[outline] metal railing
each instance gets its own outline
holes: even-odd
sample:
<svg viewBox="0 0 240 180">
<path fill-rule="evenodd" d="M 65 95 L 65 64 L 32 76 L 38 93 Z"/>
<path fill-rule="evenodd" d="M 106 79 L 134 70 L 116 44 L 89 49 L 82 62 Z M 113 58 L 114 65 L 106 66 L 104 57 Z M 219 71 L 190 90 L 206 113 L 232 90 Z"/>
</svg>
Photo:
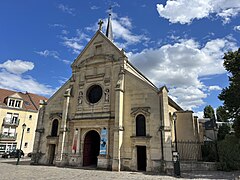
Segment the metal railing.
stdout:
<svg viewBox="0 0 240 180">
<path fill-rule="evenodd" d="M 7 133 L 9 134 L 0 133 L 0 139 L 3 140 L 16 140 L 17 136 L 17 133 Z"/>
<path fill-rule="evenodd" d="M 201 161 L 202 159 L 202 147 L 203 143 L 194 141 L 177 141 L 178 150 L 179 152 L 180 160 L 187 161 Z"/>
</svg>

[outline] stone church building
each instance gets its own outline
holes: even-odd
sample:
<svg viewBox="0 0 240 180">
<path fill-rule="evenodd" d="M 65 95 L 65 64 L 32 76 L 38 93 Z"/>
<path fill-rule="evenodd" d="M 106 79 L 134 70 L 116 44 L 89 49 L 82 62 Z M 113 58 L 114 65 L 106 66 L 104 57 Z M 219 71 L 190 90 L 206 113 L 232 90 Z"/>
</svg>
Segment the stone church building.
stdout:
<svg viewBox="0 0 240 180">
<path fill-rule="evenodd" d="M 52 164 L 58 166 L 74 166 L 78 167 L 87 166 L 96 166 L 97 168 L 108 169 L 115 171 L 126 170 L 153 171 L 165 170 L 173 168 L 172 157 L 172 152 L 174 149 L 174 132 L 172 115 L 175 111 L 177 115 L 177 131 L 178 139 L 189 139 L 198 140 L 197 128 L 191 111 L 185 111 L 168 96 L 168 91 L 165 86 L 158 88 L 135 67 L 130 63 L 123 50 L 120 50 L 113 42 L 111 16 L 109 16 L 106 35 L 102 31 L 102 22 L 100 21 L 98 30 L 80 54 L 72 64 L 72 76 L 47 102 L 42 101 L 35 138 L 34 148 L 32 160 L 32 164 Z"/>
</svg>

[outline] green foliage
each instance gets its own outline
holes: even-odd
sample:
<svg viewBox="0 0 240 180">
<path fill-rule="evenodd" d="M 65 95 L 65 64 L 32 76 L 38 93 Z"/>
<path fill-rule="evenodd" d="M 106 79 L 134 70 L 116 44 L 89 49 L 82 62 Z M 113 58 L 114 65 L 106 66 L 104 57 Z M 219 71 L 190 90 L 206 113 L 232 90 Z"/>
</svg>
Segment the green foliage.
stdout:
<svg viewBox="0 0 240 180">
<path fill-rule="evenodd" d="M 219 127 L 217 137 L 219 141 L 224 139 L 227 134 L 229 134 L 230 130 L 230 128 L 227 124 L 223 124 L 223 125 Z"/>
<path fill-rule="evenodd" d="M 234 128 L 236 135 L 236 136 L 240 138 L 240 129 L 239 131 L 240 125 L 240 98 L 240 47 L 238 50 L 234 52 L 230 52 L 226 53 L 223 59 L 224 59 L 224 65 L 225 69 L 229 72 L 229 87 L 224 88 L 220 94 L 218 96 L 220 100 L 224 101 L 224 108 L 229 116 L 229 118 L 230 118 L 234 120 Z"/>
<path fill-rule="evenodd" d="M 240 117 L 237 117 L 234 122 L 233 126 L 235 133 L 236 137 L 240 139 Z"/>
<path fill-rule="evenodd" d="M 239 47 L 238 51 L 232 52 L 228 52 L 224 57 L 224 65 L 225 69 L 229 72 L 229 87 L 224 88 L 220 94 L 219 97 L 219 99 L 224 101 L 224 107 L 228 112 L 231 117 L 234 118 L 237 116 L 240 116 L 240 90 L 239 92 L 240 86 L 240 49 Z"/>
<path fill-rule="evenodd" d="M 210 141 L 208 142 L 204 142 L 204 146 L 203 144 L 201 148 L 203 161 L 208 162 L 215 162 L 217 158 L 216 147 L 216 142 Z"/>
<path fill-rule="evenodd" d="M 240 141 L 235 136 L 231 135 L 226 135 L 225 139 L 221 141 L 218 142 L 218 146 L 219 164 L 218 163 L 219 167 L 222 170 L 228 171 L 233 170 L 240 170 Z"/>
<path fill-rule="evenodd" d="M 213 107 L 210 105 L 209 105 L 205 107 L 204 110 L 204 118 L 208 118 L 216 120 L 215 119 L 215 115 Z"/>
<path fill-rule="evenodd" d="M 228 122 L 228 118 L 229 116 L 226 110 L 223 106 L 219 106 L 216 110 L 217 121 L 224 122 Z"/>
</svg>

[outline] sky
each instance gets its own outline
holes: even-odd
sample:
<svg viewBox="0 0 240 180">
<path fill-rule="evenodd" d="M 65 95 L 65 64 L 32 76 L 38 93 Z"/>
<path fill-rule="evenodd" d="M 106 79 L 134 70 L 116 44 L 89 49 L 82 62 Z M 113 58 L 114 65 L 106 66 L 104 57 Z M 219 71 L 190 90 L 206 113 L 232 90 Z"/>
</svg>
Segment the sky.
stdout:
<svg viewBox="0 0 240 180">
<path fill-rule="evenodd" d="M 205 106 L 210 105 L 215 109 L 223 103 L 217 98 L 222 89 L 228 86 L 228 75 L 223 66 L 223 59 L 224 53 L 237 50 L 240 46 L 240 0 L 130 0 L 113 1 L 109 0 L 93 0 L 85 1 L 73 0 L 69 1 L 65 0 L 10 0 L 8 1 L 0 1 L 0 88 L 9 89 L 22 92 L 29 92 L 49 97 L 71 77 L 71 64 L 77 57 L 98 29 L 98 20 L 103 19 L 103 33 L 106 29 L 109 7 L 112 7 L 112 22 L 114 42 L 119 49 L 124 49 L 131 63 L 137 68 L 158 87 L 165 85 L 168 87 L 170 97 L 174 100 L 185 110 L 193 110 L 200 117 Z"/>
</svg>

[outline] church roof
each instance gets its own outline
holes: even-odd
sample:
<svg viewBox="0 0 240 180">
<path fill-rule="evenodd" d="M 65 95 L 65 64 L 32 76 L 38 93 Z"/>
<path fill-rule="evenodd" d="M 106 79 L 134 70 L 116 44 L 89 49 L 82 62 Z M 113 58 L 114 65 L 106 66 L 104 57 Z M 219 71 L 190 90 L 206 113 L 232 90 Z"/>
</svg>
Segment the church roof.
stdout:
<svg viewBox="0 0 240 180">
<path fill-rule="evenodd" d="M 41 100 L 47 100 L 47 98 L 42 96 L 37 95 L 32 93 L 27 92 L 25 93 L 13 91 L 12 90 L 2 89 L 0 87 L 0 106 L 7 107 L 6 100 L 6 99 L 10 97 L 14 97 L 15 94 L 17 94 L 23 102 L 23 106 L 22 108 L 26 110 L 38 110 L 39 106 L 40 99 Z"/>
</svg>

